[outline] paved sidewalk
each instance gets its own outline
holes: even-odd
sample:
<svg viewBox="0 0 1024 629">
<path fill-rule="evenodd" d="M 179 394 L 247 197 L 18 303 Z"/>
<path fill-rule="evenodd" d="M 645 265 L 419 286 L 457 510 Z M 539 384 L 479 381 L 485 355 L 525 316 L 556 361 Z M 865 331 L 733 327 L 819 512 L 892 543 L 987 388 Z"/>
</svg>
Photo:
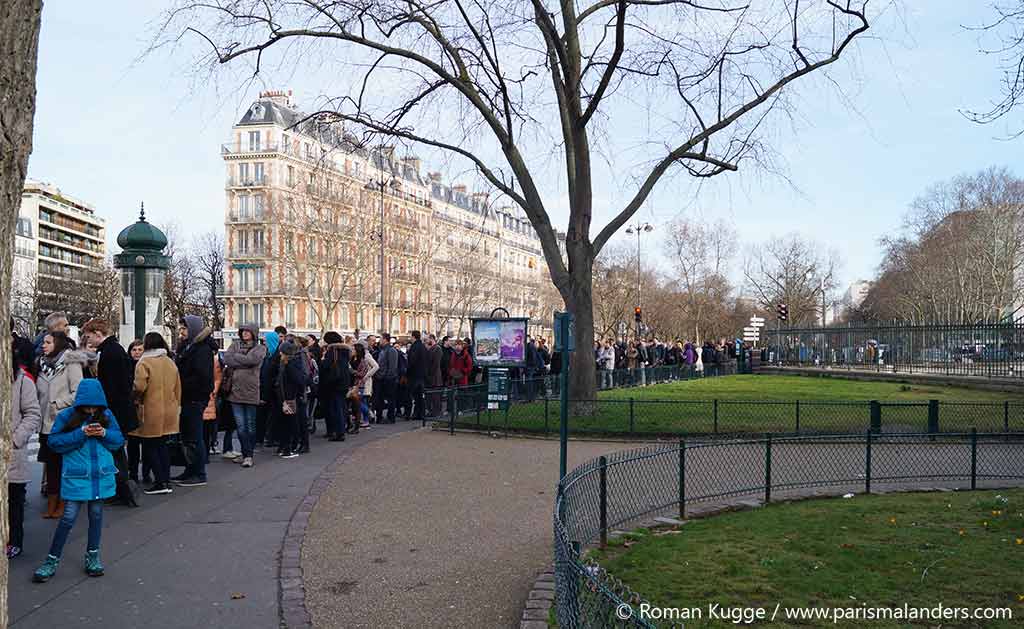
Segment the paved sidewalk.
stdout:
<svg viewBox="0 0 1024 629">
<path fill-rule="evenodd" d="M 449 627 L 518 627 L 523 605 L 537 573 L 551 565 L 552 513 L 558 470 L 558 442 L 424 431 L 402 433 L 356 450 L 338 470 L 312 513 L 302 554 L 307 606 L 316 628 L 411 627 L 422 629 Z M 569 466 L 573 466 L 612 450 L 637 447 L 638 443 L 570 442 Z"/>
<path fill-rule="evenodd" d="M 287 461 L 258 453 L 255 467 L 247 471 L 217 456 L 209 465 L 209 485 L 198 488 L 177 488 L 171 496 L 142 496 L 140 509 L 106 508 L 102 552 L 107 574 L 92 580 L 81 572 L 88 518 L 81 514 L 65 551 L 64 559 L 56 577 L 46 584 L 31 584 L 31 574 L 47 552 L 56 521 L 40 519 L 41 499 L 36 481 L 29 486 L 29 503 L 26 509 L 26 546 L 24 554 L 10 563 L 9 599 L 11 626 L 18 629 L 86 626 L 162 628 L 206 627 L 279 628 L 278 560 L 283 538 L 291 516 L 321 471 L 341 454 L 377 444 L 385 437 L 419 426 L 410 422 L 381 426 L 340 443 L 330 443 L 314 435 L 311 454 Z"/>
</svg>

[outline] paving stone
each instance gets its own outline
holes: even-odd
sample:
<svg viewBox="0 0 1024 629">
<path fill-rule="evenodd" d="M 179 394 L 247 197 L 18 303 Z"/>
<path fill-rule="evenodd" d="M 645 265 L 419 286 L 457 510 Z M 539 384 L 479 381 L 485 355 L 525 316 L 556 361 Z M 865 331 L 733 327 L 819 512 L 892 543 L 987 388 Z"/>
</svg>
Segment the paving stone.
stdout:
<svg viewBox="0 0 1024 629">
<path fill-rule="evenodd" d="M 546 621 L 549 615 L 549 611 L 546 609 L 525 609 L 523 615 L 523 619 L 526 620 Z"/>
<path fill-rule="evenodd" d="M 534 590 L 529 593 L 528 600 L 545 600 L 554 601 L 554 592 L 549 590 Z"/>
<path fill-rule="evenodd" d="M 549 590 L 553 591 L 555 589 L 555 585 L 553 581 L 551 582 L 538 582 L 540 581 L 534 583 L 534 590 Z"/>
<path fill-rule="evenodd" d="M 552 601 L 539 599 L 532 599 L 526 601 L 526 609 L 550 609 Z"/>
<path fill-rule="evenodd" d="M 548 624 L 545 619 L 544 621 L 536 620 L 530 620 L 528 621 L 523 621 L 520 625 L 520 629 L 548 629 Z"/>
</svg>

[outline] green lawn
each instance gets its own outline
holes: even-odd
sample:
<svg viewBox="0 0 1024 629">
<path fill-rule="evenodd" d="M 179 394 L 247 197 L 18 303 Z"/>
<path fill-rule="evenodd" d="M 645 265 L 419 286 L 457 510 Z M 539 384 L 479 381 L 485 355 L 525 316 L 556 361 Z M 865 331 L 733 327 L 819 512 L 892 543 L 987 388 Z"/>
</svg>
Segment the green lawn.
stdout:
<svg viewBox="0 0 1024 629">
<path fill-rule="evenodd" d="M 828 378 L 740 375 L 611 390 L 599 393 L 599 401 L 589 404 L 591 413 L 574 413 L 570 418 L 571 434 L 630 434 L 644 436 L 706 435 L 711 434 L 863 432 L 870 427 L 869 399 L 882 402 L 881 414 L 883 430 L 890 432 L 928 430 L 928 399 L 940 400 L 939 428 L 944 431 L 981 431 L 1024 430 L 1024 400 L 1017 399 L 1004 409 L 1003 402 L 1013 396 L 1009 394 L 952 387 L 919 386 L 885 382 L 865 382 Z M 559 411 L 557 399 L 529 404 L 513 404 L 507 413 L 495 411 L 460 417 L 460 426 L 557 433 Z"/>
<path fill-rule="evenodd" d="M 769 607 L 769 615 L 777 602 L 784 607 L 889 607 L 907 604 L 911 607 L 955 606 L 1012 608 L 1015 621 L 923 622 L 918 626 L 1021 627 L 1024 605 L 1024 490 L 861 496 L 774 504 L 757 510 L 728 513 L 690 522 L 672 532 L 659 530 L 610 541 L 608 549 L 590 551 L 607 570 L 657 606 L 705 608 L 710 604 Z M 708 623 L 706 615 L 702 622 L 686 622 L 686 626 L 722 626 L 726 623 Z M 803 621 L 805 625 L 822 626 L 832 623 Z M 870 626 L 908 626 L 906 622 Z M 838 626 L 865 626 L 862 621 Z"/>
</svg>

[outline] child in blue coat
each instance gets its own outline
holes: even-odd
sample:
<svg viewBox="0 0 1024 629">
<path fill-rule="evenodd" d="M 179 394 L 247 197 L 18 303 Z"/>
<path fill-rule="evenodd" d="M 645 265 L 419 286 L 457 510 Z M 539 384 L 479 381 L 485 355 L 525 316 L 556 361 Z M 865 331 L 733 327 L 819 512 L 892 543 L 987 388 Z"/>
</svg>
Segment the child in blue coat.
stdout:
<svg viewBox="0 0 1024 629">
<path fill-rule="evenodd" d="M 43 564 L 34 573 L 33 580 L 40 583 L 49 580 L 55 573 L 60 561 L 64 546 L 81 509 L 87 505 L 89 522 L 87 550 L 85 557 L 85 572 L 90 576 L 103 576 L 103 569 L 99 555 L 104 500 L 113 496 L 116 491 L 116 469 L 111 451 L 116 451 L 123 445 L 124 439 L 114 416 L 107 408 L 107 402 L 100 382 L 95 379 L 84 379 L 79 382 L 74 405 L 57 414 L 48 442 L 50 448 L 63 455 L 61 487 L 61 495 L 65 502 L 64 513 L 57 526 L 49 553 Z"/>
</svg>

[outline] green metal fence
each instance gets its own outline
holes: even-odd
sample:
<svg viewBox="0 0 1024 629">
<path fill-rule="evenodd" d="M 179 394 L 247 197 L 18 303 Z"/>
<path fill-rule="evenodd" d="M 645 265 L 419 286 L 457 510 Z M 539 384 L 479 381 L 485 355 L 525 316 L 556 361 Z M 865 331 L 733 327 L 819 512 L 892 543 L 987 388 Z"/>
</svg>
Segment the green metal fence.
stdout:
<svg viewBox="0 0 1024 629">
<path fill-rule="evenodd" d="M 784 328 L 777 330 L 764 330 L 765 351 L 762 356 L 762 363 L 807 367 L 811 366 L 896 373 L 912 373 L 971 376 L 994 378 L 1024 378 L 1024 322 L 917 324 L 894 322 L 885 324 L 854 324 L 821 328 Z"/>
<path fill-rule="evenodd" d="M 870 431 L 857 435 L 797 436 L 766 435 L 755 439 L 693 443 L 681 440 L 677 443 L 618 452 L 589 461 L 567 474 L 558 485 L 554 514 L 554 549 L 557 622 L 563 628 L 644 627 L 672 626 L 641 618 L 637 611 L 646 599 L 586 556 L 586 547 L 605 543 L 611 530 L 637 524 L 660 514 L 684 518 L 692 505 L 730 506 L 749 499 L 767 502 L 813 488 L 869 493 L 882 489 L 913 486 L 973 489 L 989 486 L 1003 486 L 1024 481 L 1024 434 L 983 434 L 973 431 L 935 436 L 916 434 L 876 434 Z"/>
</svg>

